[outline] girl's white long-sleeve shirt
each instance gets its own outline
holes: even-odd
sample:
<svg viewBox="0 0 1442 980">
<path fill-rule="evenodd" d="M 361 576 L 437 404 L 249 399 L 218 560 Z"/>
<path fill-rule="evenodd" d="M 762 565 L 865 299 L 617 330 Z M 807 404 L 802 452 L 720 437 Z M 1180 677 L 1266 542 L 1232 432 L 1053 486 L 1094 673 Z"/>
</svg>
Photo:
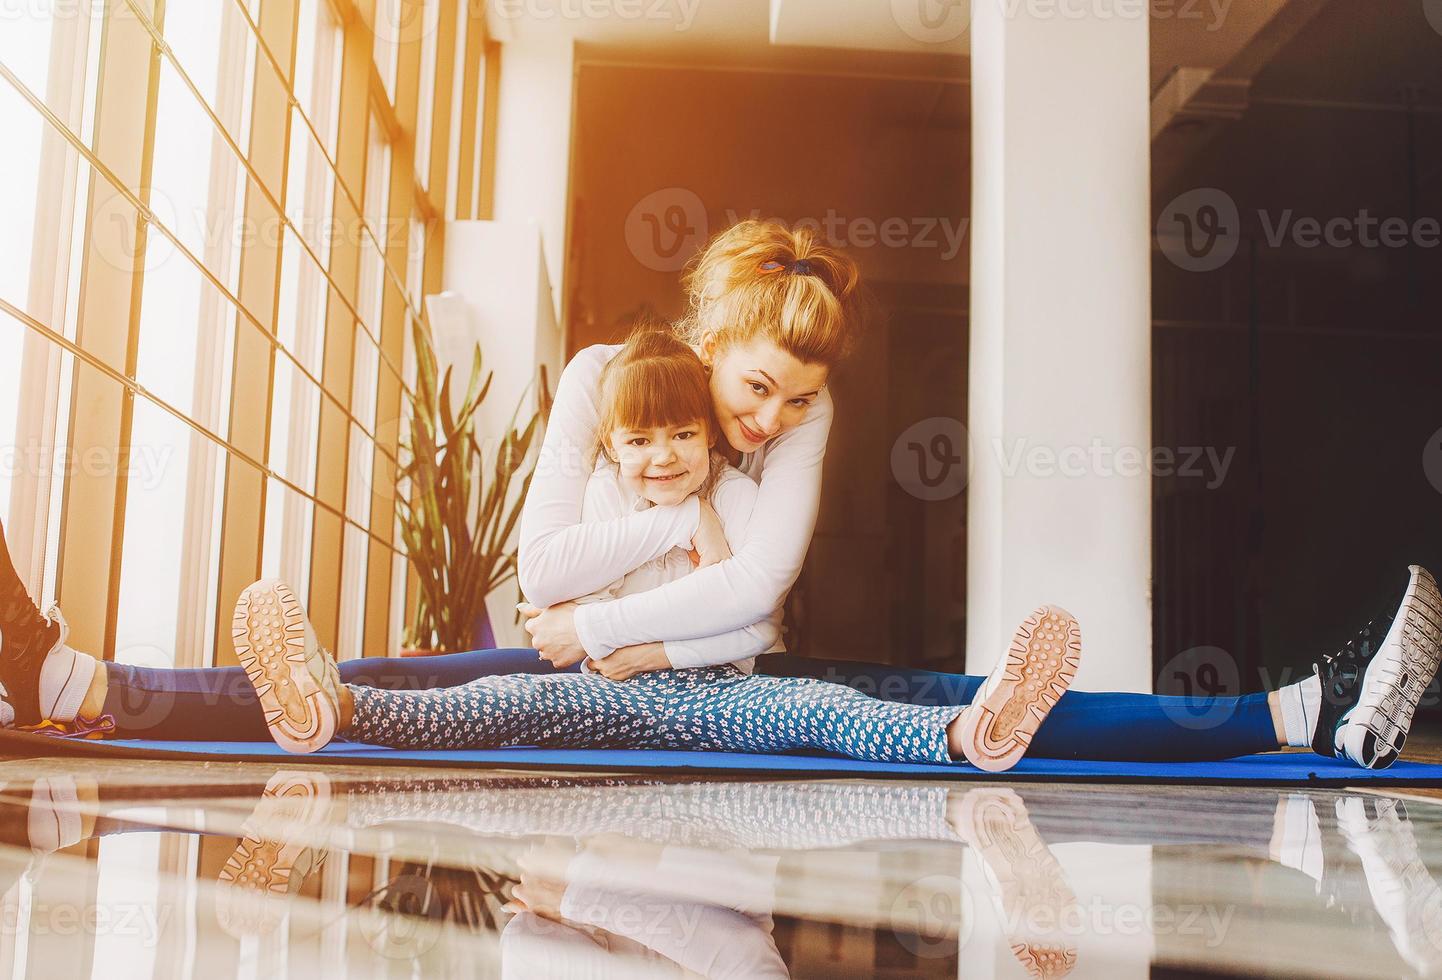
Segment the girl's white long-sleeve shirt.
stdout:
<svg viewBox="0 0 1442 980">
<path fill-rule="evenodd" d="M 592 659 L 603 657 L 618 648 L 639 643 L 704 639 L 760 623 L 779 609 L 800 572 L 813 533 L 819 503 L 822 463 L 832 418 L 830 395 L 823 389 L 801 423 L 744 457 L 739 469 L 758 484 L 754 507 L 742 541 L 731 540 L 732 558 L 646 591 L 580 607 L 575 618 L 578 637 Z M 621 347 L 598 345 L 580 351 L 563 372 L 520 523 L 518 580 L 529 602 L 542 608 L 599 591 L 629 572 L 675 548 L 689 547 L 699 524 L 699 504 L 694 496 L 680 505 L 649 508 L 601 521 L 581 521 L 599 422 L 598 385 L 602 369 Z"/>
<path fill-rule="evenodd" d="M 752 672 L 755 656 L 778 647 L 782 613 L 779 605 L 763 621 L 707 637 L 664 641 L 665 650 L 673 668 L 682 669 L 732 663 L 745 672 Z M 721 522 L 728 543 L 743 541 L 760 491 L 755 482 L 714 454 L 710 464 L 717 468 L 709 482 L 709 499 Z M 577 600 L 586 609 L 591 603 L 612 602 L 622 597 L 645 593 L 694 573 L 688 542 L 640 565 L 606 587 Z M 582 524 L 608 522 L 656 507 L 625 484 L 616 466 L 603 460 L 587 482 L 582 511 Z"/>
</svg>

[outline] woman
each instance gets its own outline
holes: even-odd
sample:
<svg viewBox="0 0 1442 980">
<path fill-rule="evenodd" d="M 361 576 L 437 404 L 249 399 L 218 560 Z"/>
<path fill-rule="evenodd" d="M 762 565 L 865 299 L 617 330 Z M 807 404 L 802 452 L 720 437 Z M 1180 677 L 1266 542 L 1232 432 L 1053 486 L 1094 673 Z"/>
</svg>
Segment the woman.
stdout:
<svg viewBox="0 0 1442 980">
<path fill-rule="evenodd" d="M 533 652 L 503 651 L 404 661 L 355 661 L 340 665 L 342 681 L 399 690 L 455 685 L 489 674 L 573 669 L 586 656 L 641 671 L 664 665 L 666 643 L 733 630 L 757 622 L 780 604 L 799 573 L 814 525 L 831 407 L 826 380 L 855 337 L 856 267 L 802 230 L 794 233 L 775 223 L 747 221 L 723 232 L 705 248 L 688 280 L 691 308 L 682 328 L 711 370 L 711 391 L 722 436 L 759 487 L 750 533 L 733 556 L 652 591 L 580 611 L 567 601 L 602 586 L 625 570 L 689 540 L 708 562 L 719 549 L 720 524 L 696 503 L 630 515 L 599 530 L 580 526 L 586 451 L 596 437 L 596 380 L 615 348 L 595 347 L 579 353 L 563 375 L 521 527 L 520 582 L 534 609 L 527 626 L 548 665 L 537 664 Z M 1369 623 L 1343 649 L 1314 663 L 1315 677 L 1281 691 L 1213 702 L 1139 695 L 1068 692 L 1032 741 L 1031 754 L 1059 758 L 1166 760 L 1221 759 L 1298 744 L 1369 767 L 1389 766 L 1400 751 L 1417 703 L 1442 657 L 1442 601 L 1430 576 L 1417 569 L 1395 613 Z M 162 672 L 112 664 L 98 671 L 63 644 L 60 625 L 39 617 L 17 579 L 0 568 L 0 676 L 20 724 L 111 715 L 118 734 L 129 737 L 267 739 L 267 729 L 244 673 L 237 668 Z M 937 677 L 929 672 L 776 656 L 759 658 L 758 671 L 865 681 L 878 671 L 908 681 L 914 693 Z M 985 678 L 947 675 L 942 700 L 958 706 L 972 702 Z M 1201 707 L 1222 722 L 1204 730 L 1185 726 Z M 591 572 L 583 582 L 572 573 L 583 555 Z"/>
</svg>

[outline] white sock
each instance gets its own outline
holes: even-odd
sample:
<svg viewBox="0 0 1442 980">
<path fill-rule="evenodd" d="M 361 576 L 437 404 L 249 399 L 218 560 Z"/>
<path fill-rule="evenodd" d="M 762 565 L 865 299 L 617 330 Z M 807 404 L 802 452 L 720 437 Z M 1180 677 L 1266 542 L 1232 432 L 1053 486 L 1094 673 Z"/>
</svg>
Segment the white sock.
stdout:
<svg viewBox="0 0 1442 980">
<path fill-rule="evenodd" d="M 98 664 L 95 658 L 79 653 L 63 643 L 47 656 L 41 667 L 39 682 L 39 701 L 42 716 L 54 722 L 67 723 L 75 720 L 88 690 Z"/>
<path fill-rule="evenodd" d="M 1314 675 L 1304 681 L 1284 687 L 1279 691 L 1287 746 L 1311 747 L 1320 710 L 1321 694 L 1320 679 Z"/>
<path fill-rule="evenodd" d="M 1290 794 L 1278 801 L 1272 841 L 1269 849 L 1272 859 L 1285 866 L 1301 871 L 1317 882 L 1321 881 L 1324 868 L 1320 825 L 1313 802 L 1303 794 Z"/>
</svg>

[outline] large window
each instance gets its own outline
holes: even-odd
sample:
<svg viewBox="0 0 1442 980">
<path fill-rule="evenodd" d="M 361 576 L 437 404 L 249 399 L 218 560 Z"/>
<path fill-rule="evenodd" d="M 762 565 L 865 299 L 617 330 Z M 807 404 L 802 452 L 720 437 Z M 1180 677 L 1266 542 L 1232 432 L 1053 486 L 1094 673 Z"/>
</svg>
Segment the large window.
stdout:
<svg viewBox="0 0 1442 980">
<path fill-rule="evenodd" d="M 399 641 L 407 572 L 388 507 L 396 441 L 414 363 L 409 326 L 439 252 L 426 248 L 426 215 L 442 213 L 451 177 L 432 178 L 432 134 L 451 132 L 450 119 L 433 120 L 436 87 L 455 78 L 454 40 L 437 38 L 441 0 L 286 0 L 292 16 L 275 16 L 265 0 L 200 0 L 151 6 L 138 0 L 101 4 L 30 4 L 0 25 L 0 189 L 0 518 L 33 590 L 62 598 L 80 646 L 126 662 L 197 667 L 229 657 L 224 617 L 237 589 L 257 573 L 285 576 L 317 613 L 317 630 L 346 657 L 393 653 Z M 358 47 L 371 55 L 382 84 L 345 53 Z"/>
</svg>

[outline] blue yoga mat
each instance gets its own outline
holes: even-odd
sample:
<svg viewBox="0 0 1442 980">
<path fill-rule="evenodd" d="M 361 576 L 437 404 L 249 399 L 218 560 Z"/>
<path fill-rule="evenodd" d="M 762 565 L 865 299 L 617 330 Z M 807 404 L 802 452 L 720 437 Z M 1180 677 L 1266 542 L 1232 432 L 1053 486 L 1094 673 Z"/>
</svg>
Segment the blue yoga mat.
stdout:
<svg viewBox="0 0 1442 980">
<path fill-rule="evenodd" d="M 1402 761 L 1383 771 L 1369 770 L 1307 752 L 1262 754 L 1215 762 L 1164 763 L 1026 759 L 1006 774 L 988 774 L 963 763 L 948 765 L 879 763 L 829 756 L 803 754 L 778 755 L 706 752 L 626 750 L 568 750 L 521 747 L 491 750 L 407 750 L 339 741 L 310 756 L 289 755 L 268 742 L 195 742 L 139 740 L 75 741 L 0 731 L 0 751 L 18 755 L 80 755 L 91 757 L 249 761 L 291 764 L 350 764 L 472 768 L 625 772 L 667 772 L 700 775 L 709 773 L 961 780 L 1083 781 L 1113 783 L 1140 782 L 1197 784 L 1402 785 L 1442 787 L 1442 766 Z"/>
</svg>

